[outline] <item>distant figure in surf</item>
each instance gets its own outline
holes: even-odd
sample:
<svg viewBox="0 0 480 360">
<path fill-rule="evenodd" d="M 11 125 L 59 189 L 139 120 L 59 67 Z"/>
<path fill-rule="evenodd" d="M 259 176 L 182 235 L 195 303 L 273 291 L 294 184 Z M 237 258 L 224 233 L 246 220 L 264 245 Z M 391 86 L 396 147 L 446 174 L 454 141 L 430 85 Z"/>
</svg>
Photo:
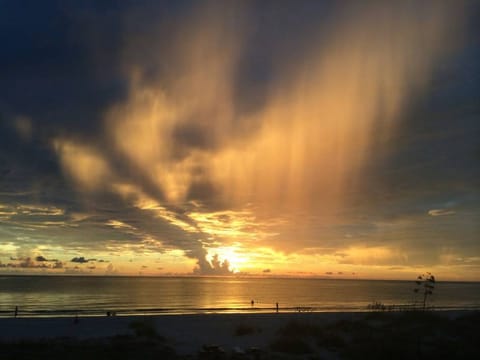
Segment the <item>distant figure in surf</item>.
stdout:
<svg viewBox="0 0 480 360">
<path fill-rule="evenodd" d="M 277 314 L 279 311 L 279 304 L 280 303 L 276 302 L 276 310 Z"/>
<path fill-rule="evenodd" d="M 16 318 L 18 315 L 18 306 L 15 306 L 14 317 Z"/>
<path fill-rule="evenodd" d="M 253 309 L 254 305 L 254 301 L 252 298 L 251 302 L 251 306 Z"/>
</svg>

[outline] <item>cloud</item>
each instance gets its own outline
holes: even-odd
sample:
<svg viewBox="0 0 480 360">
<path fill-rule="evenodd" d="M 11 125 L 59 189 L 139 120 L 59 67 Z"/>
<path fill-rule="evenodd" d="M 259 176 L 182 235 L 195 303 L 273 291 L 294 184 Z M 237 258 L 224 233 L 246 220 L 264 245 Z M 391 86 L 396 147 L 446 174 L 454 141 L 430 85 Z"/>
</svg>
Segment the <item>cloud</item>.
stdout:
<svg viewBox="0 0 480 360">
<path fill-rule="evenodd" d="M 59 260 L 55 261 L 53 267 L 51 268 L 56 269 L 62 269 L 64 267 L 64 263 L 61 261 L 57 261 Z"/>
<path fill-rule="evenodd" d="M 27 219 L 31 221 L 36 218 L 38 223 L 47 222 L 42 219 L 50 219 L 54 217 L 62 218 L 65 214 L 65 210 L 56 206 L 50 206 L 31 204 L 0 204 L 0 216 L 4 216 L 9 219 L 13 218 L 20 219 Z"/>
<path fill-rule="evenodd" d="M 465 156 L 477 142 L 474 121 L 479 109 L 467 103 L 468 115 L 455 105 L 445 112 L 446 103 L 460 104 L 450 96 L 466 99 L 477 93 L 449 63 L 462 27 L 461 6 L 437 3 L 419 6 L 405 3 L 334 4 L 287 4 L 281 9 L 255 4 L 186 4 L 179 9 L 159 3 L 148 10 L 141 5 L 120 5 L 107 16 L 93 6 L 77 11 L 74 3 L 64 7 L 68 18 L 47 6 L 42 10 L 66 20 L 46 27 L 45 16 L 31 22 L 22 8 L 17 22 L 7 22 L 14 43 L 23 43 L 33 55 L 25 59 L 12 44 L 6 45 L 13 57 L 0 59 L 2 75 L 0 118 L 13 121 L 0 122 L 0 243 L 15 243 L 4 254 L 35 254 L 37 246 L 55 244 L 69 259 L 81 249 L 87 253 L 70 261 L 83 265 L 107 248 L 110 256 L 125 252 L 130 256 L 153 254 L 164 256 L 173 250 L 199 273 L 230 273 L 230 265 L 208 257 L 213 248 L 238 242 L 251 251 L 276 250 L 275 254 L 337 254 L 338 261 L 348 264 L 417 264 L 432 245 L 476 250 L 476 191 L 472 184 L 478 167 Z M 430 209 L 429 216 L 452 215 L 453 210 L 435 208 L 445 202 L 429 202 L 449 192 L 472 195 L 470 217 L 444 216 L 441 230 L 431 228 L 417 209 Z M 46 37 L 52 40 L 54 56 L 48 56 L 32 44 Z M 470 79 L 476 77 L 476 60 L 460 66 Z M 62 26 L 74 21 L 68 42 L 51 34 L 64 33 Z M 257 271 L 276 263 L 270 252 Z M 439 258 L 440 250 L 428 251 L 430 263 Z M 352 249 L 376 249 L 369 258 L 367 252 L 347 252 Z M 12 69 L 9 60 L 22 56 Z M 32 38 L 23 38 L 25 26 Z M 51 99 L 58 99 L 52 114 Z M 61 64 L 71 63 L 68 73 Z M 48 265 L 46 258 L 35 263 Z M 376 250 L 389 247 L 389 253 Z"/>
<path fill-rule="evenodd" d="M 58 260 L 56 259 L 48 259 L 43 256 L 40 255 L 35 257 L 35 261 L 40 262 L 58 262 Z"/>
<path fill-rule="evenodd" d="M 14 267 L 21 268 L 48 268 L 50 267 L 46 264 L 42 263 L 38 264 L 31 259 L 30 257 L 25 257 L 27 258 L 20 258 L 16 259 L 20 262 L 16 263 L 9 263 L 8 266 L 11 267 L 16 268 Z"/>
<path fill-rule="evenodd" d="M 441 216 L 454 215 L 456 212 L 452 210 L 444 209 L 432 209 L 428 211 L 428 214 L 431 216 Z"/>
<path fill-rule="evenodd" d="M 27 269 L 59 269 L 63 268 L 63 262 L 58 260 L 48 260 L 41 256 L 37 256 L 34 260 L 30 257 L 26 257 L 12 258 L 10 259 L 16 262 L 11 262 L 2 267 L 16 268 Z"/>
<path fill-rule="evenodd" d="M 105 275 L 117 275 L 119 270 L 115 269 L 114 265 L 110 263 L 107 267 L 105 271 Z"/>
<path fill-rule="evenodd" d="M 205 275 L 232 275 L 234 270 L 230 270 L 230 264 L 228 259 L 220 260 L 218 254 L 215 254 L 209 262 L 205 259 L 199 259 L 197 263 L 197 267 L 193 270 L 194 274 Z"/>
<path fill-rule="evenodd" d="M 105 112 L 103 138 L 98 143 L 61 137 L 54 139 L 53 144 L 65 173 L 84 192 L 109 190 L 132 205 L 145 211 L 154 212 L 182 232 L 193 232 L 199 240 L 171 241 L 152 236 L 150 232 L 119 219 L 109 225 L 117 229 L 137 231 L 137 236 L 152 239 L 185 250 L 186 255 L 198 260 L 200 269 L 210 268 L 203 248 L 212 234 L 219 240 L 236 236 L 249 236 L 253 224 L 264 214 L 278 215 L 284 212 L 309 211 L 320 217 L 340 210 L 350 201 L 351 179 L 361 179 L 372 148 L 385 144 L 379 151 L 387 151 L 386 141 L 396 129 L 398 120 L 406 111 L 405 107 L 414 96 L 422 93 L 433 71 L 434 63 L 452 51 L 449 24 L 456 19 L 451 8 L 436 5 L 427 10 L 407 5 L 338 6 L 336 18 L 313 30 L 311 46 L 295 49 L 305 61 L 294 66 L 286 61 L 288 56 L 272 58 L 271 86 L 254 112 L 244 112 L 236 76 L 242 69 L 242 60 L 247 54 L 244 38 L 248 35 L 247 19 L 253 10 L 246 8 L 207 6 L 194 8 L 183 20 L 182 26 L 169 28 L 170 46 L 166 45 L 159 30 L 145 35 L 144 41 L 153 44 L 148 53 L 162 53 L 162 58 L 135 57 L 141 46 L 134 35 L 125 37 L 127 60 L 125 67 L 130 74 L 128 94 L 125 99 L 116 103 Z M 182 208 L 187 201 L 201 201 L 241 212 L 249 202 L 257 207 L 251 218 L 234 228 L 228 214 L 214 216 L 210 208 L 190 213 Z M 159 205 L 149 209 L 138 205 L 144 198 L 152 198 Z M 308 226 L 299 215 L 294 221 L 300 231 Z M 289 245 L 300 250 L 306 241 L 299 240 Z M 204 192 L 201 198 L 192 197 L 200 187 Z M 282 50 L 272 45 L 273 52 L 282 56 Z M 169 63 L 169 72 L 161 71 Z M 278 156 L 278 149 L 282 149 L 283 156 Z M 424 16 L 416 16 L 420 10 Z"/>
<path fill-rule="evenodd" d="M 58 139 L 53 142 L 53 145 L 60 158 L 61 163 L 65 173 L 73 179 L 78 185 L 87 190 L 96 190 L 103 182 L 107 181 L 110 176 L 110 172 L 108 164 L 98 151 L 91 147 L 66 140 Z"/>
<path fill-rule="evenodd" d="M 32 137 L 32 132 L 33 132 L 31 119 L 25 116 L 19 116 L 14 119 L 13 124 L 18 134 L 23 141 L 30 141 Z"/>
</svg>

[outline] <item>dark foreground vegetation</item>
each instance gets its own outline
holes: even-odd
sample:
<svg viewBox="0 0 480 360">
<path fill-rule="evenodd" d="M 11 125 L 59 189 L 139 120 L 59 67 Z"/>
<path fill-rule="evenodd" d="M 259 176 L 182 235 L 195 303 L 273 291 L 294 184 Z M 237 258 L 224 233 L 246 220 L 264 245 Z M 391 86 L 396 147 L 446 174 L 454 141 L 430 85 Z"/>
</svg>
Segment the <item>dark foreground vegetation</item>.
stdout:
<svg viewBox="0 0 480 360">
<path fill-rule="evenodd" d="M 110 338 L 89 340 L 58 339 L 37 341 L 25 341 L 5 343 L 0 343 L 1 353 L 1 359 L 10 360 L 29 360 L 33 359 L 66 360 L 105 359 L 112 360 L 143 359 L 147 360 L 170 359 L 177 359 L 174 350 L 159 339 L 153 339 L 139 338 L 131 336 L 118 336 Z"/>
<path fill-rule="evenodd" d="M 371 312 L 356 320 L 344 320 L 321 325 L 313 321 L 291 321 L 279 329 L 273 341 L 264 348 L 245 352 L 225 351 L 219 346 L 205 346 L 195 354 L 188 356 L 179 356 L 163 337 L 157 334 L 153 326 L 147 322 L 141 321 L 131 323 L 132 335 L 98 339 L 82 340 L 63 338 L 35 341 L 0 342 L 1 359 L 34 359 L 43 358 L 51 360 L 62 359 L 112 359 L 116 360 L 129 359 L 302 359 L 476 359 L 480 351 L 480 312 L 467 313 L 453 320 L 437 312 L 409 312 L 397 313 Z M 235 336 L 258 336 L 258 329 L 242 325 Z"/>
<path fill-rule="evenodd" d="M 356 359 L 470 359 L 477 358 L 480 351 L 480 312 L 471 313 L 452 320 L 435 312 L 413 311 L 401 313 L 368 313 L 363 320 L 351 321 L 344 320 L 323 326 L 318 326 L 314 323 L 296 322 L 291 322 L 279 331 L 278 337 L 271 345 L 271 351 L 295 355 L 300 358 L 318 359 L 325 358 Z"/>
</svg>

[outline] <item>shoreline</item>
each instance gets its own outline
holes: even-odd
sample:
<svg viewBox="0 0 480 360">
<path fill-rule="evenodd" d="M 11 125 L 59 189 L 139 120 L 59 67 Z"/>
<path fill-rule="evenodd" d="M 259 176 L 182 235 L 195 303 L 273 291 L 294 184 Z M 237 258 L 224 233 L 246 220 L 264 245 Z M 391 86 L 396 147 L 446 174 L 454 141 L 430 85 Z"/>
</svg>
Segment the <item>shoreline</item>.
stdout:
<svg viewBox="0 0 480 360">
<path fill-rule="evenodd" d="M 12 318 L 32 319 L 55 318 L 71 318 L 77 316 L 83 318 L 124 317 L 149 317 L 201 315 L 241 315 L 296 314 L 303 313 L 318 314 L 341 313 L 349 314 L 356 313 L 387 312 L 385 313 L 420 312 L 424 309 L 418 305 L 397 305 L 393 304 L 387 305 L 381 304 L 377 308 L 374 303 L 367 306 L 360 308 L 356 307 L 346 308 L 321 308 L 310 306 L 300 306 L 285 308 L 279 308 L 278 313 L 275 307 L 265 307 L 223 308 L 169 308 L 147 309 L 138 309 L 128 310 L 111 308 L 113 309 L 84 310 L 80 309 L 76 310 L 67 309 L 63 310 L 25 310 L 19 308 L 17 317 L 14 310 L 4 310 L 0 311 L 0 320 Z M 430 306 L 426 308 L 427 311 L 440 312 L 471 312 L 480 311 L 480 306 L 472 306 L 470 307 L 461 306 L 439 307 L 434 307 Z"/>
</svg>

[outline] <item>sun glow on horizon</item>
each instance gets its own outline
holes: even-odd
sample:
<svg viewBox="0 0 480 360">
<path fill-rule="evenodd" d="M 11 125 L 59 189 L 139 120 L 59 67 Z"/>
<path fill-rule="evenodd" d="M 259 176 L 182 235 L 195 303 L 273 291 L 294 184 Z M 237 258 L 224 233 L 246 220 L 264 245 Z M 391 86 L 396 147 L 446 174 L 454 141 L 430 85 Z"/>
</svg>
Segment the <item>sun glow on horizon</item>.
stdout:
<svg viewBox="0 0 480 360">
<path fill-rule="evenodd" d="M 207 259 L 211 262 L 213 262 L 216 255 L 218 256 L 218 260 L 221 262 L 227 261 L 229 265 L 229 270 L 236 274 L 243 272 L 244 267 L 249 264 L 250 260 L 248 256 L 243 253 L 239 253 L 239 247 L 234 245 L 230 246 L 224 246 L 212 248 L 207 251 Z"/>
</svg>

